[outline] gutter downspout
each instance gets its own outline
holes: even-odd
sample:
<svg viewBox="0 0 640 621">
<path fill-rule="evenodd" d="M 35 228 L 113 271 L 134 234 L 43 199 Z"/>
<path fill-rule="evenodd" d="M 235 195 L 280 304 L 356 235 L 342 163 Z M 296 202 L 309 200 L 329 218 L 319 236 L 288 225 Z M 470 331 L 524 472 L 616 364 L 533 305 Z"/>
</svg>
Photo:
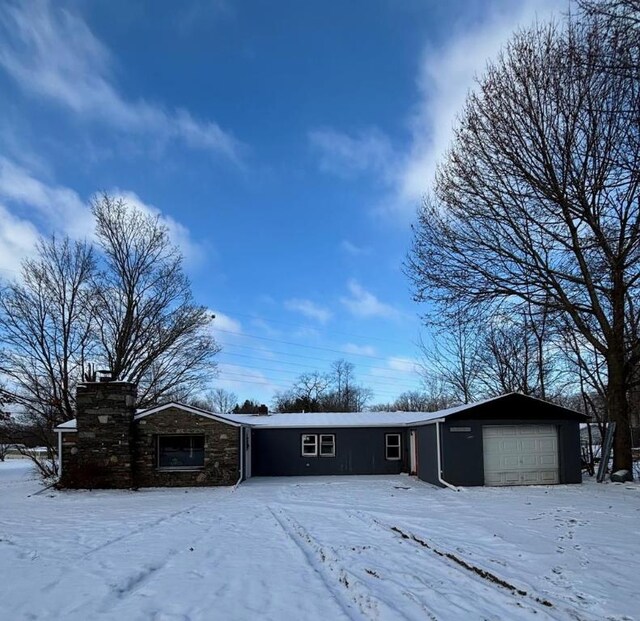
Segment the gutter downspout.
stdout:
<svg viewBox="0 0 640 621">
<path fill-rule="evenodd" d="M 444 419 L 440 419 L 435 421 L 436 429 L 437 451 L 437 471 L 438 481 L 444 486 L 454 491 L 459 492 L 460 490 L 459 488 L 449 483 L 442 478 L 442 456 L 440 434 L 440 423 Z"/>
<path fill-rule="evenodd" d="M 233 487 L 234 492 L 242 481 L 244 476 L 244 462 L 245 456 L 244 452 L 245 446 L 245 438 L 246 428 L 243 424 L 240 428 L 239 439 L 240 448 L 239 453 L 239 477 L 237 481 Z"/>
<path fill-rule="evenodd" d="M 58 431 L 57 430 L 58 440 L 58 479 L 60 482 L 62 475 L 62 432 Z"/>
</svg>

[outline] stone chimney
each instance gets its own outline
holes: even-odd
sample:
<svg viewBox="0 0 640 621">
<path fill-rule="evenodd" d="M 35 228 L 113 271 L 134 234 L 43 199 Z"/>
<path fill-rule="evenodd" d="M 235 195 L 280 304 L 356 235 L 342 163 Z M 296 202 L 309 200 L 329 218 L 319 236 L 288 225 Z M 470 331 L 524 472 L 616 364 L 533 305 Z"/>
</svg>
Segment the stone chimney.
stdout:
<svg viewBox="0 0 640 621">
<path fill-rule="evenodd" d="M 105 381 L 87 382 L 78 386 L 76 398 L 77 438 L 77 466 L 74 478 L 74 487 L 91 488 L 130 488 L 134 486 L 133 468 L 134 456 L 133 422 L 137 392 L 137 386 L 129 382 Z"/>
</svg>

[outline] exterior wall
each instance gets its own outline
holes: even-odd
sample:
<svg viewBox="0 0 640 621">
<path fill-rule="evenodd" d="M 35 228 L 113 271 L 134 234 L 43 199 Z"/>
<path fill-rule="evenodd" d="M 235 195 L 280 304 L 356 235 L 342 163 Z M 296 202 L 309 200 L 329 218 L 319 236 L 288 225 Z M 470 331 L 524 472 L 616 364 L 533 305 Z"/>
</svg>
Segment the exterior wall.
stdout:
<svg viewBox="0 0 640 621">
<path fill-rule="evenodd" d="M 417 443 L 418 463 L 417 476 L 422 480 L 440 486 L 438 479 L 437 441 L 436 436 L 436 424 L 422 426 L 417 428 Z"/>
<path fill-rule="evenodd" d="M 310 429 L 306 428 L 286 429 L 264 429 L 254 428 L 252 434 L 252 476 L 348 475 L 385 474 L 398 474 L 407 470 L 407 437 L 406 428 L 334 428 Z M 302 457 L 301 452 L 301 436 L 308 433 L 327 434 L 336 434 L 336 457 Z M 393 461 L 385 459 L 385 433 L 397 433 L 401 435 L 403 459 Z"/>
<path fill-rule="evenodd" d="M 240 462 L 239 447 L 241 428 L 175 408 L 171 408 L 139 419 L 135 425 L 135 458 L 134 467 L 136 485 L 140 487 L 183 486 L 205 486 L 234 485 L 240 476 Z M 157 465 L 157 437 L 162 434 L 171 435 L 203 434 L 205 438 L 204 453 L 204 468 L 191 470 L 175 470 L 159 469 Z"/>
<path fill-rule="evenodd" d="M 67 476 L 67 470 L 72 473 L 77 471 L 78 463 L 77 432 L 65 432 L 60 434 L 62 443 L 61 448 L 62 473 L 61 482 L 64 486 L 70 486 L 64 484 Z"/>
<path fill-rule="evenodd" d="M 129 488 L 133 486 L 132 465 L 132 427 L 135 410 L 136 388 L 134 384 L 123 382 L 93 382 L 78 385 L 76 403 L 77 434 L 63 433 L 63 468 L 61 482 L 62 486 L 76 488 Z M 75 436 L 75 447 L 71 446 L 72 441 L 71 435 Z M 70 457 L 66 462 L 64 457 Z"/>
<path fill-rule="evenodd" d="M 443 463 L 443 478 L 449 483 L 459 486 L 480 486 L 484 484 L 483 434 L 481 429 L 485 425 L 517 425 L 522 424 L 533 425 L 538 424 L 555 425 L 558 430 L 559 474 L 560 483 L 581 483 L 581 459 L 579 441 L 579 421 L 556 419 L 492 419 L 488 418 L 480 420 L 475 419 L 448 420 L 441 424 L 441 444 Z M 469 428 L 469 432 L 452 431 L 452 429 Z"/>
</svg>

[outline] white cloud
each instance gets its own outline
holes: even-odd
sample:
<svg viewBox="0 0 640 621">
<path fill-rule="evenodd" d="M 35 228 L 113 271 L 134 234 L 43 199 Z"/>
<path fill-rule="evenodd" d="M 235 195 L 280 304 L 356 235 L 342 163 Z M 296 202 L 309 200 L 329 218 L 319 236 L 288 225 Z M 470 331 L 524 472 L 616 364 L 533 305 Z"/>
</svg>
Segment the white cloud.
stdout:
<svg viewBox="0 0 640 621">
<path fill-rule="evenodd" d="M 25 169 L 21 167 L 4 157 L 0 156 L 0 197 L 9 202 L 24 206 L 29 209 L 31 213 L 45 229 L 66 234 L 74 238 L 79 238 L 90 236 L 94 228 L 93 219 L 86 204 L 75 191 L 65 187 L 48 185 L 37 179 Z"/>
<path fill-rule="evenodd" d="M 418 365 L 416 361 L 406 357 L 394 356 L 396 357 L 391 357 L 387 360 L 387 364 L 388 368 L 393 370 L 398 371 L 409 374 L 412 373 L 416 373 L 418 370 Z"/>
<path fill-rule="evenodd" d="M 119 92 L 113 80 L 113 60 L 110 51 L 98 40 L 84 21 L 77 15 L 46 1 L 30 3 L 4 3 L 0 10 L 0 64 L 27 92 L 48 99 L 73 112 L 77 117 L 106 124 L 121 131 L 148 135 L 163 140 L 179 140 L 188 146 L 213 151 L 239 163 L 242 146 L 234 137 L 223 130 L 215 122 L 195 120 L 188 111 L 180 108 L 170 112 L 157 105 L 141 100 L 130 101 Z"/>
<path fill-rule="evenodd" d="M 403 164 L 395 181 L 394 197 L 385 207 L 396 213 L 400 211 L 412 216 L 418 204 L 433 182 L 437 163 L 441 160 L 449 146 L 457 116 L 461 111 L 476 76 L 481 74 L 489 60 L 495 57 L 517 28 L 531 24 L 537 19 L 547 19 L 552 11 L 564 8 L 559 0 L 527 0 L 515 3 L 494 0 L 486 6 L 484 21 L 474 28 L 456 31 L 453 36 L 442 49 L 428 47 L 424 52 L 417 81 L 419 100 L 410 119 L 412 139 L 409 151 L 404 157 Z"/>
<path fill-rule="evenodd" d="M 346 353 L 357 355 L 370 356 L 376 356 L 376 350 L 373 346 L 367 345 L 360 345 L 348 343 L 341 348 Z"/>
<path fill-rule="evenodd" d="M 247 396 L 261 401 L 268 402 L 276 391 L 280 389 L 279 385 L 272 382 L 265 374 L 258 370 L 253 370 L 246 367 L 224 362 L 218 364 L 218 375 L 214 382 L 216 387 L 221 387 L 236 393 L 241 404 Z"/>
<path fill-rule="evenodd" d="M 343 176 L 366 172 L 376 179 L 382 179 L 387 189 L 375 210 L 387 214 L 403 224 L 414 217 L 416 209 L 433 182 L 436 166 L 446 152 L 451 140 L 456 119 L 464 104 L 467 94 L 474 84 L 474 77 L 482 73 L 488 60 L 496 55 L 517 28 L 532 23 L 536 18 L 542 20 L 567 7 L 567 0 L 524 0 L 518 3 L 505 0 L 488 0 L 483 6 L 482 21 L 471 26 L 467 23 L 451 28 L 449 39 L 440 47 L 429 46 L 424 50 L 416 80 L 417 97 L 407 120 L 410 137 L 408 147 L 394 146 L 384 133 L 377 129 L 351 136 L 347 133 L 327 128 L 309 133 L 309 138 L 313 147 L 319 152 L 321 169 Z"/>
<path fill-rule="evenodd" d="M 0 268 L 13 270 L 20 260 L 31 253 L 39 234 L 48 235 L 52 234 L 67 235 L 73 239 L 91 239 L 94 234 L 94 221 L 89 202 L 85 201 L 73 190 L 67 187 L 48 184 L 38 179 L 29 171 L 0 155 L 0 199 L 5 203 L 0 212 Z M 201 246 L 192 239 L 189 230 L 170 216 L 164 214 L 157 208 L 142 201 L 134 192 L 115 189 L 108 193 L 116 198 L 120 197 L 129 205 L 147 214 L 160 216 L 160 222 L 167 227 L 171 241 L 178 246 L 188 262 L 196 264 L 205 254 Z"/>
<path fill-rule="evenodd" d="M 341 242 L 340 246 L 341 250 L 350 255 L 355 256 L 359 256 L 366 255 L 370 254 L 370 248 L 359 246 L 350 241 L 345 239 Z"/>
<path fill-rule="evenodd" d="M 215 318 L 213 322 L 213 328 L 214 332 L 217 330 L 223 330 L 240 334 L 242 333 L 242 327 L 240 322 L 223 313 L 214 310 Z"/>
<path fill-rule="evenodd" d="M 352 136 L 345 133 L 328 128 L 309 131 L 308 138 L 312 147 L 319 155 L 320 167 L 324 170 L 345 178 L 372 171 L 388 178 L 390 164 L 393 160 L 393 151 L 389 139 L 376 128 L 370 128 L 359 132 Z"/>
<path fill-rule="evenodd" d="M 18 275 L 20 268 L 21 261 L 32 254 L 38 237 L 38 231 L 31 223 L 15 216 L 0 204 L 0 276 L 7 278 L 12 278 Z"/>
<path fill-rule="evenodd" d="M 350 280 L 347 285 L 349 292 L 349 296 L 340 298 L 342 303 L 354 316 L 365 318 L 379 317 L 386 318 L 397 318 L 399 314 L 397 310 L 391 306 L 380 301 L 375 295 L 368 291 L 355 280 Z"/>
<path fill-rule="evenodd" d="M 324 324 L 331 318 L 332 314 L 328 309 L 318 305 L 311 301 L 306 299 L 292 299 L 285 301 L 284 305 L 286 309 L 296 312 L 298 312 L 306 317 L 317 321 Z"/>
</svg>

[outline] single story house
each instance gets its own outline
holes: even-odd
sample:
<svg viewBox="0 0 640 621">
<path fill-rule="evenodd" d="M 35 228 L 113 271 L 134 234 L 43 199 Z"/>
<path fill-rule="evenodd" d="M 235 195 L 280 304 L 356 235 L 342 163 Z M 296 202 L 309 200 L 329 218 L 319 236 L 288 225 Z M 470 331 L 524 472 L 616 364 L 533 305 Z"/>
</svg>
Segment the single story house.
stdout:
<svg viewBox="0 0 640 621">
<path fill-rule="evenodd" d="M 514 393 L 436 412 L 381 412 L 242 415 L 212 413 L 176 402 L 135 411 L 136 385 L 124 382 L 104 381 L 81 384 L 77 391 L 77 417 L 57 427 L 62 486 L 74 488 L 216 485 L 232 485 L 253 476 L 278 476 L 409 473 L 441 487 L 581 483 L 580 423 L 586 418 L 581 413 L 531 397 Z"/>
</svg>

